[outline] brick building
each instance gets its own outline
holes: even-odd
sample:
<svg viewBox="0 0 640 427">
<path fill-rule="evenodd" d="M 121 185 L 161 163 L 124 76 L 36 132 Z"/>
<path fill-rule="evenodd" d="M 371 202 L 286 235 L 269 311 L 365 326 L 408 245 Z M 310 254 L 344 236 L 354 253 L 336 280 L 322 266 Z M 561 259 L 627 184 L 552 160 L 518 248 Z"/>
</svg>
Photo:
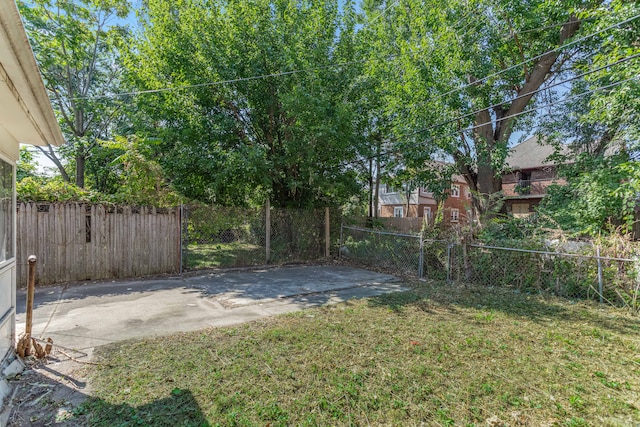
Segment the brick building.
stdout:
<svg viewBox="0 0 640 427">
<path fill-rule="evenodd" d="M 505 199 L 504 210 L 509 214 L 519 217 L 531 215 L 546 193 L 546 189 L 553 183 L 564 184 L 563 180 L 557 177 L 557 166 L 550 158 L 554 153 L 554 147 L 540 143 L 535 135 L 512 148 L 506 160 L 507 171 L 503 176 L 503 192 Z M 424 217 L 431 222 L 440 207 L 444 209 L 443 219 L 446 224 L 467 224 L 471 217 L 471 193 L 462 175 L 453 175 L 450 193 L 439 206 L 432 193 L 423 187 L 410 192 L 408 202 L 406 191 L 383 185 L 380 192 L 379 217 Z"/>
<path fill-rule="evenodd" d="M 407 199 L 407 192 L 402 189 L 394 188 L 388 185 L 382 185 L 380 189 L 379 212 L 379 217 L 407 217 L 411 218 L 422 217 L 429 222 L 433 221 L 439 209 L 443 209 L 443 221 L 448 224 L 454 225 L 458 224 L 463 225 L 467 223 L 471 214 L 471 193 L 463 177 L 455 174 L 452 178 L 451 188 L 444 202 L 438 203 L 432 192 L 425 188 L 417 188 L 410 192 Z"/>
<path fill-rule="evenodd" d="M 541 144 L 536 135 L 515 146 L 510 152 L 506 160 L 510 172 L 503 174 L 503 191 L 505 198 L 505 209 L 507 213 L 519 217 L 527 216 L 534 212 L 535 208 L 546 195 L 547 188 L 555 183 L 564 185 L 565 181 L 557 177 L 557 165 L 550 158 L 554 153 L 554 147 L 546 144 Z"/>
</svg>

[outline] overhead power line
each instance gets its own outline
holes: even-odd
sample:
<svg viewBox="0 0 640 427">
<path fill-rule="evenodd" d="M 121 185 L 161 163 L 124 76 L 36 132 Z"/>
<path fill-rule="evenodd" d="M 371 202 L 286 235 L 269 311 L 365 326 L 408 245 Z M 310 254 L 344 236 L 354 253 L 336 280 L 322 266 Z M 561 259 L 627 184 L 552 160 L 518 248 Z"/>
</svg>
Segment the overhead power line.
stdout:
<svg viewBox="0 0 640 427">
<path fill-rule="evenodd" d="M 522 94 L 510 100 L 493 104 L 484 108 L 478 109 L 469 113 L 432 125 L 426 128 L 403 135 L 403 137 L 413 136 L 457 121 L 464 118 L 475 115 L 480 112 L 498 107 L 505 104 L 509 104 L 521 99 L 548 89 L 568 83 L 579 79 L 607 68 L 612 67 L 636 58 L 640 57 L 640 52 L 631 56 L 620 59 L 612 63 L 607 64 L 594 69 L 553 84 Z"/>
<path fill-rule="evenodd" d="M 540 59 L 546 55 L 563 50 L 578 43 L 586 40 L 599 34 L 633 21 L 639 18 L 640 14 L 639 14 L 614 24 L 585 36 L 579 38 L 568 42 L 562 45 L 523 61 L 479 79 L 472 83 L 466 84 L 441 94 L 436 95 L 433 99 L 439 99 L 445 96 L 455 93 L 472 86 L 477 85 L 490 79 L 498 76 L 533 61 Z"/>
<path fill-rule="evenodd" d="M 388 11 L 389 9 L 397 4 L 399 0 L 395 0 L 394 2 L 388 5 L 387 6 L 387 7 L 371 20 L 368 24 L 372 24 L 373 23 Z"/>
<path fill-rule="evenodd" d="M 434 142 L 438 139 L 458 135 L 461 133 L 468 132 L 486 125 L 503 121 L 541 109 L 550 107 L 567 102 L 598 91 L 612 88 L 631 81 L 640 79 L 640 76 L 635 76 L 630 78 L 599 87 L 547 104 L 530 108 L 519 113 L 516 113 L 499 119 L 486 122 L 452 132 L 425 139 L 424 142 Z M 393 154 L 398 154 L 398 149 L 387 149 L 375 154 L 364 157 L 358 161 L 374 159 L 379 156 L 387 156 Z M 415 135 L 415 133 L 411 133 L 392 138 L 386 141 L 385 143 L 396 142 L 411 136 Z M 353 163 L 353 161 L 349 161 L 341 165 L 346 166 Z"/>
<path fill-rule="evenodd" d="M 206 82 L 175 87 L 169 87 L 154 89 L 135 91 L 124 92 L 112 94 L 108 94 L 92 97 L 79 97 L 74 99 L 78 100 L 83 99 L 94 99 L 111 98 L 144 94 L 160 93 L 193 88 L 212 86 L 263 79 L 271 77 L 278 77 L 302 73 L 306 73 L 329 68 L 338 67 L 364 62 L 369 60 L 369 58 L 362 60 L 331 64 L 324 65 L 312 68 L 304 69 L 300 69 L 261 75 L 240 78 Z"/>
<path fill-rule="evenodd" d="M 564 103 L 578 98 L 598 91 L 608 89 L 640 78 L 640 76 L 635 76 L 630 78 L 603 86 L 598 87 L 554 102 L 543 105 L 530 108 L 521 112 L 512 114 L 495 120 L 493 120 L 469 127 L 453 132 L 438 136 L 440 137 L 444 137 L 456 135 L 462 132 L 468 132 L 490 124 L 497 123 L 525 114 L 541 109 L 551 107 L 555 105 Z"/>
</svg>

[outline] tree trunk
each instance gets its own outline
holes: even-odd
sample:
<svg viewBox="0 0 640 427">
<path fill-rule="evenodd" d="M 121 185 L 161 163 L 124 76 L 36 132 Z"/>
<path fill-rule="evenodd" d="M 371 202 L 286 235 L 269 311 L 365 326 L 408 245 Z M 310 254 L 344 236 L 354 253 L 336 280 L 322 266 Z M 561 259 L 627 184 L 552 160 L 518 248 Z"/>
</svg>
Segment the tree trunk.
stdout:
<svg viewBox="0 0 640 427">
<path fill-rule="evenodd" d="M 86 159 L 86 155 L 82 154 L 77 154 L 75 158 L 76 162 L 76 169 L 75 184 L 80 188 L 85 188 L 85 173 Z"/>
<path fill-rule="evenodd" d="M 474 121 L 475 128 L 473 137 L 477 154 L 477 174 L 472 174 L 470 165 L 457 165 L 468 183 L 475 183 L 478 193 L 473 199 L 474 208 L 486 218 L 495 216 L 499 208 L 499 202 L 495 195 L 502 191 L 502 170 L 497 167 L 493 157 L 498 149 L 506 149 L 512 132 L 515 118 L 524 110 L 535 93 L 552 74 L 552 68 L 561 53 L 557 51 L 551 51 L 540 57 L 528 72 L 525 68 L 526 79 L 513 101 L 494 108 L 495 122 L 488 109 L 477 112 Z M 581 23 L 575 16 L 571 16 L 561 29 L 559 36 L 559 46 L 576 33 Z M 471 83 L 477 80 L 470 75 Z"/>
<path fill-rule="evenodd" d="M 374 187 L 373 166 L 373 159 L 369 158 L 369 191 L 369 202 L 368 217 L 371 218 L 374 216 L 373 213 L 373 196 L 374 190 L 373 185 Z"/>
<path fill-rule="evenodd" d="M 374 217 L 377 218 L 379 217 L 379 193 L 381 176 L 380 169 L 380 143 L 378 140 L 377 151 L 375 169 L 375 176 L 374 199 Z"/>
</svg>

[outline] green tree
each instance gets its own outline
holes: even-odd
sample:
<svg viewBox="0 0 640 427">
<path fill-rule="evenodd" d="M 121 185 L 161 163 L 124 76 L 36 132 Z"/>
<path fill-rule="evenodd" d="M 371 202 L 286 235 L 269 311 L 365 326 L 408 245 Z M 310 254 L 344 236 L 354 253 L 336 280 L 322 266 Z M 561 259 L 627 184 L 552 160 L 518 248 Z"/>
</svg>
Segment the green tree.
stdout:
<svg viewBox="0 0 640 427">
<path fill-rule="evenodd" d="M 625 25 L 612 29 L 604 42 L 592 44 L 593 54 L 584 57 L 574 63 L 574 74 L 579 75 L 587 74 L 573 83 L 569 93 L 573 100 L 562 105 L 558 114 L 548 116 L 542 122 L 541 131 L 549 141 L 558 147 L 557 161 L 564 165 L 559 169 L 567 185 L 553 187 L 539 210 L 552 219 L 564 229 L 579 233 L 592 235 L 622 227 L 623 231 L 628 231 L 635 220 L 635 213 L 640 192 L 640 168 L 638 164 L 638 153 L 640 113 L 640 46 L 637 42 L 640 37 L 640 21 L 632 19 L 640 13 L 640 6 L 634 2 L 613 1 L 606 9 L 597 10 L 586 16 L 585 25 L 589 32 L 600 30 L 622 20 L 630 20 Z"/>
<path fill-rule="evenodd" d="M 126 39 L 126 28 L 117 22 L 129 13 L 129 3 L 125 0 L 35 0 L 26 2 L 20 1 L 19 6 L 30 41 L 66 141 L 65 145 L 57 152 L 50 146 L 41 149 L 42 153 L 55 163 L 64 181 L 71 182 L 71 175 L 66 166 L 75 167 L 74 182 L 79 187 L 84 189 L 87 162 L 91 160 L 92 153 L 99 148 L 98 140 L 111 138 L 119 112 L 117 103 L 108 95 L 117 90 L 122 70 L 118 60 L 119 52 Z"/>
<path fill-rule="evenodd" d="M 393 138 L 404 163 L 418 171 L 428 169 L 424 163 L 438 153 L 454 161 L 458 172 L 464 177 L 474 194 L 474 206 L 478 211 L 493 212 L 495 195 L 501 191 L 501 176 L 505 168 L 505 160 L 514 131 L 530 127 L 532 119 L 518 116 L 527 109 L 547 101 L 537 93 L 552 79 L 566 75 L 573 61 L 594 51 L 583 52 L 583 43 L 562 47 L 579 36 L 584 12 L 599 8 L 599 2 L 584 1 L 496 0 L 450 1 L 445 3 L 423 0 L 401 0 L 396 2 L 375 3 L 371 13 L 371 31 L 375 31 L 379 40 L 379 55 L 394 56 L 398 71 L 389 76 L 395 99 L 392 114 L 396 124 Z"/>
<path fill-rule="evenodd" d="M 147 115 L 142 119 L 146 134 L 162 141 L 155 150 L 158 160 L 177 189 L 188 197 L 223 204 L 244 204 L 263 199 L 266 193 L 278 206 L 301 206 L 342 202 L 358 190 L 354 177 L 355 172 L 343 166 L 356 156 L 352 111 L 348 108 L 348 91 L 351 74 L 349 67 L 330 65 L 348 61 L 353 41 L 354 21 L 345 18 L 353 7 L 347 3 L 340 14 L 337 1 L 302 2 L 298 1 L 182 1 L 150 0 L 142 10 L 142 32 L 138 37 L 127 67 L 135 85 L 146 90 L 160 91 L 137 95 L 137 107 Z M 163 89 L 188 87 L 169 91 Z"/>
<path fill-rule="evenodd" d="M 117 157 L 111 161 L 109 166 L 114 170 L 113 176 L 115 177 L 118 190 L 111 196 L 115 202 L 152 206 L 174 206 L 182 201 L 181 197 L 173 191 L 164 176 L 164 172 L 158 163 L 148 159 L 152 156 L 148 152 L 153 145 L 153 141 L 141 141 L 135 134 L 128 137 L 117 136 L 111 141 L 101 141 L 101 145 L 113 153 L 120 153 Z"/>
<path fill-rule="evenodd" d="M 16 165 L 16 181 L 20 182 L 23 179 L 29 177 L 37 177 L 37 166 L 34 160 L 34 156 L 32 152 L 25 146 L 20 147 L 19 158 Z"/>
<path fill-rule="evenodd" d="M 551 219 L 553 228 L 558 226 L 566 231 L 580 235 L 596 235 L 614 231 L 620 227 L 626 232 L 634 221 L 634 210 L 640 189 L 640 169 L 635 162 L 629 164 L 627 155 L 595 156 L 588 153 L 581 153 L 574 163 L 565 166 L 561 171 L 561 175 L 566 181 L 566 185 L 555 185 L 549 188 L 547 196 L 537 208 L 543 219 Z"/>
</svg>

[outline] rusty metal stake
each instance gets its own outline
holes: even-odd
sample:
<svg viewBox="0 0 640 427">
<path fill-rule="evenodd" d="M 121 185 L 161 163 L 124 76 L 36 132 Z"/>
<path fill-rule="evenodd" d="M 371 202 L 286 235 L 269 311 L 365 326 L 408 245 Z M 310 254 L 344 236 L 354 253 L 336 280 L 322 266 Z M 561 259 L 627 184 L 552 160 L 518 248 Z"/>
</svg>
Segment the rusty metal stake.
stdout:
<svg viewBox="0 0 640 427">
<path fill-rule="evenodd" d="M 26 344 L 25 355 L 31 355 L 31 341 L 32 323 L 33 307 L 35 288 L 35 283 L 36 263 L 37 259 L 35 255 L 31 255 L 28 259 L 28 290 L 27 295 L 26 318 L 26 325 L 25 332 Z"/>
</svg>

